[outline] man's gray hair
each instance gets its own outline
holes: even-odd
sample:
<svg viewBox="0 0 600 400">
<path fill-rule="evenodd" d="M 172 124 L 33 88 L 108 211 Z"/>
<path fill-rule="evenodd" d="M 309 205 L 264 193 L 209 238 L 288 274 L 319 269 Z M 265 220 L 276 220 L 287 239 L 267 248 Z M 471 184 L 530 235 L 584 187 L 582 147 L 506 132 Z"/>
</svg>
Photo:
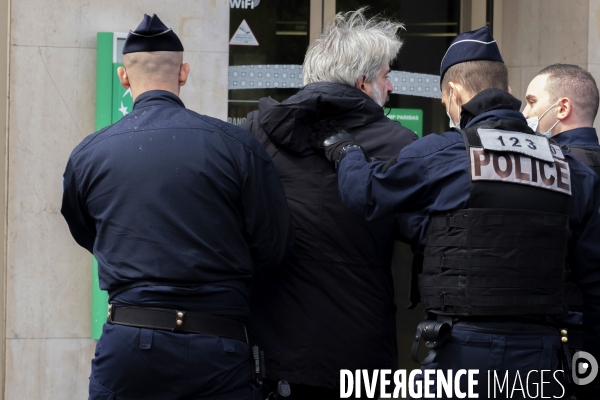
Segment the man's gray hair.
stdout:
<svg viewBox="0 0 600 400">
<path fill-rule="evenodd" d="M 396 57 L 403 43 L 397 35 L 398 30 L 405 26 L 401 23 L 379 17 L 367 19 L 364 14 L 366 6 L 356 11 L 338 13 L 332 22 L 326 26 L 321 34 L 312 42 L 307 51 L 303 66 L 303 80 L 305 85 L 315 82 L 331 82 L 354 86 L 358 79 L 364 74 L 367 82 L 374 82 L 382 67 L 392 62 Z"/>
</svg>

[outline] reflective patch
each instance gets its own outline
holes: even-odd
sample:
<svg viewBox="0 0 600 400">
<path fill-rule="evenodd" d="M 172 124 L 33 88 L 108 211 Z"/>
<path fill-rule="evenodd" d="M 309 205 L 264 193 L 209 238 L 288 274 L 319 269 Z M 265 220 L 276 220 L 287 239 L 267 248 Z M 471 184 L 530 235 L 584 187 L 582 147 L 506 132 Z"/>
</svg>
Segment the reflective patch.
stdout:
<svg viewBox="0 0 600 400">
<path fill-rule="evenodd" d="M 477 131 L 484 149 L 496 151 L 524 154 L 534 158 L 548 162 L 554 162 L 554 158 L 550 146 L 548 139 L 542 136 L 533 135 L 496 129 L 487 129 L 479 128 Z"/>
<path fill-rule="evenodd" d="M 555 158 L 551 163 L 539 160 L 525 155 L 506 152 L 487 151 L 483 148 L 477 147 L 470 147 L 471 179 L 474 181 L 478 180 L 499 181 L 528 185 L 559 192 L 571 195 L 571 188 L 570 169 L 568 163 Z"/>
<path fill-rule="evenodd" d="M 550 144 L 550 148 L 553 156 L 558 159 L 563 160 L 565 159 L 565 157 L 559 145 L 554 144 Z"/>
</svg>

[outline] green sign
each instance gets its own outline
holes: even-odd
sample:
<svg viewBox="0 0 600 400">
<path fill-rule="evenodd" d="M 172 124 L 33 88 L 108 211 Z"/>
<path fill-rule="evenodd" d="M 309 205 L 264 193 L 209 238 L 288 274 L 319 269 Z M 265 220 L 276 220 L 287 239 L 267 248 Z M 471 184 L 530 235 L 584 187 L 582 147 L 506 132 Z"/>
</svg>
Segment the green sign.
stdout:
<svg viewBox="0 0 600 400">
<path fill-rule="evenodd" d="M 389 109 L 384 110 L 388 117 L 390 119 L 399 123 L 403 126 L 415 132 L 420 139 L 422 137 L 423 125 L 423 111 L 419 109 L 412 109 L 393 108 Z"/>
<path fill-rule="evenodd" d="M 125 89 L 121 84 L 117 74 L 117 68 L 124 65 L 121 63 L 115 63 L 113 66 L 113 88 L 112 95 L 113 93 L 112 102 L 112 123 L 115 123 L 132 111 L 133 105 L 133 101 L 131 91 L 130 89 Z"/>
<path fill-rule="evenodd" d="M 95 128 L 99 130 L 116 122 L 132 111 L 133 103 L 131 91 L 122 87 L 117 75 L 117 68 L 123 65 L 118 58 L 126 35 L 110 32 L 98 32 L 97 38 L 96 98 L 96 113 Z M 103 326 L 107 318 L 108 293 L 99 289 L 98 264 L 96 259 L 92 256 L 92 284 L 91 337 L 98 340 L 102 333 Z"/>
</svg>

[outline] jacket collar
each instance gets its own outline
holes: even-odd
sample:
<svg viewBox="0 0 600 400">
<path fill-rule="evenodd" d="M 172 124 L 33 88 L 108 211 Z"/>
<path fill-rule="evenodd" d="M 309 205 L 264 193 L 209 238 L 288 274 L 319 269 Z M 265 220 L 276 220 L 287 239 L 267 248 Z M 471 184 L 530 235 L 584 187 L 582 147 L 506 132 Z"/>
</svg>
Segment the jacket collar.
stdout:
<svg viewBox="0 0 600 400">
<path fill-rule="evenodd" d="M 583 127 L 562 132 L 559 134 L 552 137 L 558 144 L 563 145 L 576 145 L 588 147 L 595 147 L 600 148 L 599 140 L 595 128 L 591 127 Z"/>
<path fill-rule="evenodd" d="M 178 96 L 170 92 L 162 90 L 152 90 L 143 93 L 138 96 L 135 101 L 133 108 L 134 110 L 150 106 L 159 105 L 164 105 L 168 104 L 173 105 L 177 105 L 183 108 L 185 108 L 184 104 Z"/>
<path fill-rule="evenodd" d="M 504 90 L 494 88 L 490 88 L 482 91 L 476 95 L 468 102 L 462 105 L 462 110 L 460 123 L 462 127 L 467 127 L 481 121 L 486 120 L 492 117 L 506 119 L 514 119 L 524 123 L 527 121 L 519 111 L 522 102 L 517 99 Z"/>
<path fill-rule="evenodd" d="M 272 142 L 298 153 L 310 148 L 309 138 L 312 133 L 312 124 L 322 120 L 336 120 L 344 129 L 348 130 L 368 125 L 384 117 L 384 110 L 367 95 L 354 87 L 330 82 L 316 82 L 307 85 L 291 97 L 281 103 L 269 97 L 260 99 L 257 117 L 258 123 Z"/>
</svg>

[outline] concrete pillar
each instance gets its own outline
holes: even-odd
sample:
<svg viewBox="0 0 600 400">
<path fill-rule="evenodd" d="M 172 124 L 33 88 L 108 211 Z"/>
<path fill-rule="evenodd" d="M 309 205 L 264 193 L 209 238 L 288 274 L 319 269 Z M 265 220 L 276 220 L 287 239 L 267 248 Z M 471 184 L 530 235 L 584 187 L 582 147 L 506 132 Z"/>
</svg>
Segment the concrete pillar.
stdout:
<svg viewBox="0 0 600 400">
<path fill-rule="evenodd" d="M 461 0 L 460 30 L 460 32 L 468 31 L 480 28 L 486 25 L 486 6 L 487 8 L 486 0 Z"/>
<path fill-rule="evenodd" d="M 6 279 L 6 214 L 7 158 L 6 147 L 8 136 L 8 104 L 9 100 L 8 85 L 8 68 L 9 64 L 8 51 L 10 22 L 10 0 L 0 0 L 0 327 L 4 327 L 0 331 L 0 399 L 4 393 L 5 363 L 6 359 L 5 355 L 6 317 L 5 311 Z"/>
<path fill-rule="evenodd" d="M 589 0 L 588 21 L 589 24 L 588 29 L 588 60 L 587 69 L 594 77 L 598 85 L 600 85 L 600 0 Z M 594 125 L 600 138 L 600 119 L 597 115 Z"/>
</svg>

